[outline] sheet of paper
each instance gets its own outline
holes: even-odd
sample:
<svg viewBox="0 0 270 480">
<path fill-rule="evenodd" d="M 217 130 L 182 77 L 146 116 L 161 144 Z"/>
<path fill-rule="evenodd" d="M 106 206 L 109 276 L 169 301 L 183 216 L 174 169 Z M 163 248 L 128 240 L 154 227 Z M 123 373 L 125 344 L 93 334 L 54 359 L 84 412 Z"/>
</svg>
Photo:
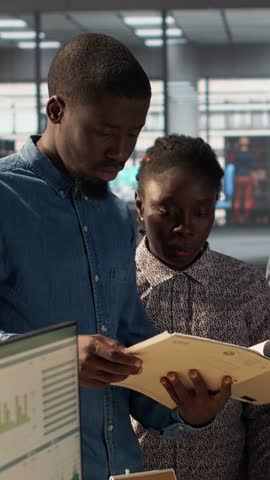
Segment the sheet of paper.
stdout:
<svg viewBox="0 0 270 480">
<path fill-rule="evenodd" d="M 135 354 L 143 360 L 143 370 L 141 374 L 136 376 L 130 376 L 119 384 L 138 391 L 173 409 L 175 405 L 160 382 L 161 377 L 172 371 L 177 373 L 188 389 L 194 387 L 188 375 L 189 369 L 198 369 L 206 381 L 210 391 L 215 391 L 219 390 L 222 378 L 227 375 L 231 376 L 233 381 L 233 395 L 234 387 L 241 383 L 245 382 L 247 389 L 243 394 L 243 400 L 248 402 L 250 397 L 252 403 L 270 403 L 270 390 L 263 394 L 261 399 L 262 389 L 252 387 L 252 379 L 258 377 L 270 371 L 270 360 L 256 351 L 243 347 L 198 337 L 179 334 L 169 334 L 165 332 L 148 340 L 133 346 L 128 350 Z"/>
<path fill-rule="evenodd" d="M 168 469 L 168 470 L 155 471 L 149 472 L 145 472 L 115 476 L 111 476 L 109 480 L 176 480 L 175 474 L 173 470 L 172 469 Z"/>
</svg>

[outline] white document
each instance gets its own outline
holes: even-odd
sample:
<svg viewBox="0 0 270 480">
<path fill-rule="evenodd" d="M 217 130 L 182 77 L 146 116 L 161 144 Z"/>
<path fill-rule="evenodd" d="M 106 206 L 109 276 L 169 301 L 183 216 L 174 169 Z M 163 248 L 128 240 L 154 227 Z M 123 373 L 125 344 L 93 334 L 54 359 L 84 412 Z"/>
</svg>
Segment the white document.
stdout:
<svg viewBox="0 0 270 480">
<path fill-rule="evenodd" d="M 138 375 L 132 375 L 117 385 L 133 389 L 142 393 L 171 408 L 176 406 L 160 382 L 161 377 L 172 371 L 178 373 L 185 386 L 191 389 L 193 385 L 187 373 L 190 369 L 198 369 L 203 376 L 210 391 L 216 391 L 220 389 L 222 378 L 227 375 L 232 377 L 232 397 L 255 404 L 261 404 L 270 403 L 270 359 L 259 351 L 264 351 L 265 345 L 253 349 L 216 341 L 205 338 L 174 333 L 163 332 L 163 333 L 131 347 L 126 349 L 143 360 L 143 372 Z"/>
</svg>

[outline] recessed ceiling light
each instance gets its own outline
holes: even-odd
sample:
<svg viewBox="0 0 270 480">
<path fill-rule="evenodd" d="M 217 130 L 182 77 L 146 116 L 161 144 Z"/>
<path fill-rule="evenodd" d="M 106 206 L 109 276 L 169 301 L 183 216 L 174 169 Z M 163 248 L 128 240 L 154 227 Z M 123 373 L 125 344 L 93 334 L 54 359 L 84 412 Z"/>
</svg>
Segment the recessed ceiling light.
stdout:
<svg viewBox="0 0 270 480">
<path fill-rule="evenodd" d="M 168 45 L 174 45 L 185 44 L 187 43 L 187 39 L 185 38 L 169 38 L 167 41 Z"/>
<path fill-rule="evenodd" d="M 145 37 L 143 38 L 151 37 L 149 38 L 158 37 L 162 37 L 162 29 L 160 28 L 155 28 L 157 29 L 151 28 L 146 28 L 142 29 L 137 29 L 135 30 L 135 34 L 139 37 Z"/>
<path fill-rule="evenodd" d="M 135 30 L 135 34 L 139 37 L 146 38 L 161 38 L 163 34 L 163 33 L 161 28 L 140 28 Z M 183 33 L 181 29 L 177 27 L 173 28 L 167 28 L 166 32 L 167 36 L 168 37 L 173 38 L 177 37 L 181 37 Z"/>
<path fill-rule="evenodd" d="M 22 28 L 27 26 L 27 24 L 24 20 L 20 19 L 12 18 L 0 18 L 0 28 Z"/>
<path fill-rule="evenodd" d="M 159 47 L 163 45 L 163 41 L 164 40 L 155 38 L 156 39 L 146 39 L 144 43 L 147 47 Z M 171 38 L 167 40 L 167 44 L 169 45 L 186 44 L 187 42 L 188 41 L 184 38 Z"/>
<path fill-rule="evenodd" d="M 146 39 L 144 43 L 145 43 L 146 46 L 151 47 L 159 47 L 163 45 L 163 40 L 161 39 Z"/>
<path fill-rule="evenodd" d="M 168 28 L 166 33 L 167 33 L 168 38 L 169 37 L 181 37 L 183 34 L 182 30 L 178 27 L 174 28 Z"/>
<path fill-rule="evenodd" d="M 36 32 L 34 31 L 7 31 L 5 32 L 0 32 L 0 38 L 8 40 L 19 40 L 34 39 L 36 36 Z M 40 38 L 45 38 L 45 34 L 44 33 L 40 33 Z"/>
<path fill-rule="evenodd" d="M 56 49 L 60 47 L 61 43 L 57 41 L 41 41 L 39 45 L 40 45 L 40 48 L 45 49 Z M 18 42 L 17 46 L 22 49 L 32 49 L 36 48 L 36 42 Z"/>
<path fill-rule="evenodd" d="M 127 25 L 135 27 L 140 26 L 147 26 L 145 25 L 152 26 L 158 26 L 162 24 L 162 17 L 160 16 L 133 16 L 129 17 L 124 17 L 123 19 L 124 21 Z M 173 17 L 172 16 L 168 16 L 167 18 L 166 16 L 166 21 L 167 25 L 174 25 L 175 21 Z"/>
</svg>

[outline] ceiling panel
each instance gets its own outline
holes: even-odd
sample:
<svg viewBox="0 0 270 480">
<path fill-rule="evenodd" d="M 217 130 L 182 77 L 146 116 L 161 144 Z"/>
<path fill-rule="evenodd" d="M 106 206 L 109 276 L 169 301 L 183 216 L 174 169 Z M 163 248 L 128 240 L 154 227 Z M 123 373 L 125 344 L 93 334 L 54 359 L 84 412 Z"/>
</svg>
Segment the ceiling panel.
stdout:
<svg viewBox="0 0 270 480">
<path fill-rule="evenodd" d="M 114 36 L 119 40 L 128 46 L 136 47 L 137 46 L 143 46 L 143 40 L 135 36 L 132 29 L 125 25 L 120 16 L 118 12 L 70 12 L 70 15 L 76 23 L 82 27 L 84 31 L 97 32 L 106 34 Z"/>
<path fill-rule="evenodd" d="M 270 8 L 262 9 L 241 9 L 227 9 L 223 11 L 219 9 L 179 10 L 169 11 L 174 17 L 178 26 L 182 29 L 188 41 L 203 45 L 221 45 L 233 43 L 238 44 L 260 44 L 270 43 Z M 141 10 L 127 11 L 72 11 L 41 14 L 41 28 L 48 40 L 56 40 L 63 42 L 82 32 L 102 32 L 114 36 L 131 48 L 142 47 L 144 44 L 142 39 L 135 36 L 132 28 L 127 26 L 122 20 L 125 15 L 134 16 L 151 16 L 161 14 L 156 10 L 150 10 L 142 12 Z M 22 14 L 18 16 L 26 20 L 29 28 L 34 29 L 34 15 Z M 1 46 L 10 46 L 16 43 L 0 40 Z"/>
<path fill-rule="evenodd" d="M 173 10 L 172 13 L 179 27 L 183 29 L 184 34 L 190 41 L 203 44 L 224 44 L 228 43 L 228 38 L 225 29 L 224 24 L 220 10 L 212 10 Z"/>
<path fill-rule="evenodd" d="M 231 32 L 233 43 L 270 43 L 270 9 L 246 9 L 242 10 L 238 9 L 227 9 L 225 12 L 229 27 Z"/>
</svg>

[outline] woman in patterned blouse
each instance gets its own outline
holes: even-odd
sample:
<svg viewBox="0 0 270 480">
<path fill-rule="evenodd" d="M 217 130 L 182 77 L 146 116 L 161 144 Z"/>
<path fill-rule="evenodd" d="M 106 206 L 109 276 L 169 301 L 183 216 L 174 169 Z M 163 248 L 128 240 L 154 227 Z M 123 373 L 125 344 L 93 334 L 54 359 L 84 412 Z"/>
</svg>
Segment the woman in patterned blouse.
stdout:
<svg viewBox="0 0 270 480">
<path fill-rule="evenodd" d="M 146 235 L 138 247 L 136 257 L 138 272 L 138 289 L 149 316 L 159 334 L 165 330 L 190 334 L 245 346 L 249 346 L 270 337 L 270 289 L 263 275 L 254 267 L 210 249 L 206 240 L 214 223 L 215 206 L 220 190 L 223 172 L 212 149 L 202 139 L 171 135 L 156 140 L 143 159 L 138 175 L 138 190 L 136 194 L 136 203 L 139 219 L 143 221 Z M 178 480 L 270 480 L 270 406 L 255 406 L 230 399 L 222 412 L 217 415 L 212 425 L 206 430 L 186 435 L 176 441 L 163 440 L 148 433 L 139 424 L 133 423 L 143 451 L 146 470 L 174 467 Z"/>
</svg>

